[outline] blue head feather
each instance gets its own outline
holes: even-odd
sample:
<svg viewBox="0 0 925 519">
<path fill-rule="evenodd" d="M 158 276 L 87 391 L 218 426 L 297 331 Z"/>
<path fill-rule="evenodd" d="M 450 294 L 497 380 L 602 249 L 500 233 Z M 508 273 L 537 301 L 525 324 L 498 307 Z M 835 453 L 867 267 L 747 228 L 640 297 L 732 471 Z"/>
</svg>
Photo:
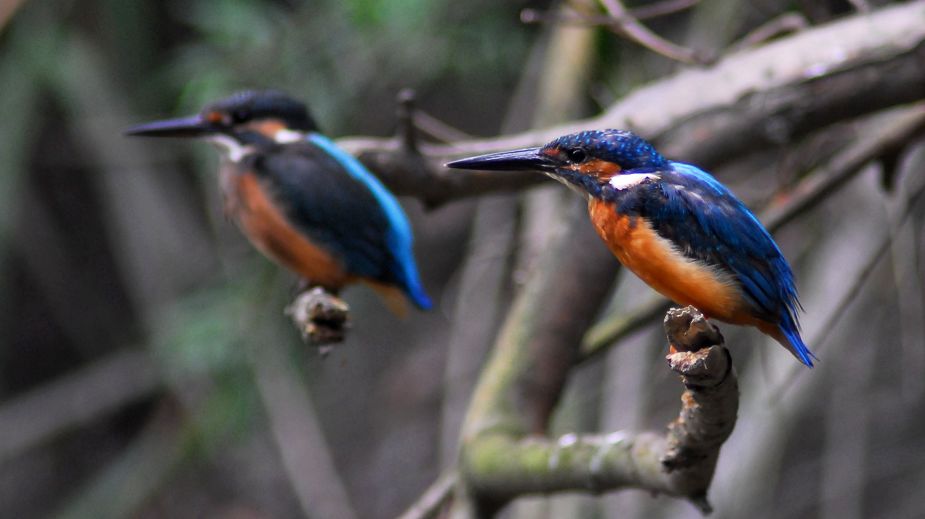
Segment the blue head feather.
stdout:
<svg viewBox="0 0 925 519">
<path fill-rule="evenodd" d="M 648 141 L 629 131 L 613 129 L 584 131 L 560 137 L 549 143 L 543 148 L 557 148 L 565 150 L 576 148 L 582 148 L 589 156 L 617 164 L 623 170 L 656 170 L 667 166 L 668 162 Z"/>
</svg>

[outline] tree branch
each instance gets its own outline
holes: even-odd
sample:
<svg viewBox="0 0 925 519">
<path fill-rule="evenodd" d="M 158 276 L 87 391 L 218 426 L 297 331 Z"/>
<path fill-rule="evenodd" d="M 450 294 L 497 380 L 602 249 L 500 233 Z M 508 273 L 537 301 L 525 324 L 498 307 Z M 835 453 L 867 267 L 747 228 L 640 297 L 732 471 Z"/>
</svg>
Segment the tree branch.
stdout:
<svg viewBox="0 0 925 519">
<path fill-rule="evenodd" d="M 711 58 L 700 54 L 691 49 L 683 47 L 664 39 L 639 22 L 619 0 L 599 0 L 613 20 L 609 26 L 613 32 L 626 38 L 633 42 L 667 58 L 687 64 L 705 65 L 715 60 Z"/>
<path fill-rule="evenodd" d="M 457 483 L 459 476 L 455 468 L 444 472 L 405 512 L 400 515 L 398 519 L 429 519 L 435 517 L 443 505 L 448 502 L 452 494 L 452 490 Z"/>
<path fill-rule="evenodd" d="M 607 25 L 611 25 L 615 22 L 612 16 L 600 14 L 589 14 L 578 12 L 573 9 L 569 10 L 543 11 L 532 8 L 523 8 L 520 15 L 521 22 L 526 24 L 541 23 L 564 24 L 589 27 Z M 700 3 L 700 0 L 665 0 L 660 2 L 637 7 L 630 9 L 629 14 L 638 21 L 656 18 L 676 13 L 690 8 Z"/>
<path fill-rule="evenodd" d="M 667 356 L 670 368 L 678 374 L 685 386 L 680 414 L 664 434 L 618 432 L 602 435 L 583 435 L 567 434 L 555 440 L 519 435 L 498 428 L 486 430 L 467 441 L 461 457 L 463 476 L 471 491 L 489 509 L 495 509 L 515 497 L 526 494 L 574 490 L 596 493 L 628 487 L 644 489 L 687 499 L 706 514 L 711 510 L 706 497 L 721 445 L 733 431 L 738 405 L 738 386 L 730 357 L 717 330 L 694 308 L 671 310 L 666 317 L 666 333 L 676 352 Z"/>
<path fill-rule="evenodd" d="M 831 159 L 826 165 L 810 173 L 789 195 L 786 201 L 778 206 L 771 206 L 763 212 L 762 219 L 770 231 L 776 231 L 818 204 L 852 179 L 867 164 L 881 157 L 895 154 L 914 136 L 925 130 L 925 104 L 920 103 L 883 116 L 863 126 L 860 135 L 851 146 Z"/>
<path fill-rule="evenodd" d="M 925 86 L 925 10 L 921 3 L 913 2 L 884 8 L 869 14 L 850 16 L 836 22 L 802 31 L 757 48 L 730 54 L 709 68 L 686 70 L 634 91 L 599 116 L 549 128 L 488 139 L 467 140 L 449 145 L 420 144 L 422 155 L 405 153 L 395 138 L 343 138 L 338 143 L 361 158 L 396 194 L 415 196 L 431 208 L 462 197 L 519 189 L 541 182 L 544 177 L 528 172 L 492 173 L 468 171 L 449 171 L 441 166 L 450 157 L 538 145 L 567 133 L 592 128 L 628 128 L 656 141 L 667 155 L 712 168 L 723 162 L 764 147 L 779 146 L 823 126 L 888 107 L 922 99 Z"/>
<path fill-rule="evenodd" d="M 349 326 L 349 307 L 343 300 L 319 287 L 315 287 L 298 294 L 291 304 L 285 308 L 284 313 L 290 317 L 294 325 L 301 335 L 304 341 L 319 347 L 319 352 L 323 355 L 329 353 L 332 344 L 339 343 L 343 341 Z"/>
</svg>

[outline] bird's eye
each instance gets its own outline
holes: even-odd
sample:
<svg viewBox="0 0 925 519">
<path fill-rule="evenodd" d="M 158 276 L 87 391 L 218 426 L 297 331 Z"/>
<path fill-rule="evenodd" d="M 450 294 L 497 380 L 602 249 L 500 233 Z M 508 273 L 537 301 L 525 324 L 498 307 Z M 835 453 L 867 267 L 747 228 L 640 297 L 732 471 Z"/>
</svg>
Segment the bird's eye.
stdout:
<svg viewBox="0 0 925 519">
<path fill-rule="evenodd" d="M 569 161 L 573 163 L 580 163 L 586 160 L 587 156 L 585 151 L 580 148 L 572 148 L 565 153 Z"/>
</svg>

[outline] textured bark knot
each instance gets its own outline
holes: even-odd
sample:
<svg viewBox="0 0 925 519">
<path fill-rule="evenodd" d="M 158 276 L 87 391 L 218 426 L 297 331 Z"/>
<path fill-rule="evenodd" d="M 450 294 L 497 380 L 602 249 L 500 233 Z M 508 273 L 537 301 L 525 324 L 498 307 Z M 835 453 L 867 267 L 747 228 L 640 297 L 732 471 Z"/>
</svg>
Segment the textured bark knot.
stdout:
<svg viewBox="0 0 925 519">
<path fill-rule="evenodd" d="M 719 448 L 732 431 L 738 404 L 738 394 L 736 378 L 730 375 L 732 371 L 731 357 L 723 344 L 722 334 L 693 306 L 681 309 L 672 309 L 666 314 L 665 329 L 672 351 L 666 358 L 671 369 L 679 374 L 686 388 L 682 398 L 682 408 L 678 418 L 669 427 L 669 448 L 660 460 L 663 468 L 669 473 L 699 466 L 712 472 Z"/>
<path fill-rule="evenodd" d="M 724 344 L 724 339 L 718 329 L 710 323 L 702 313 L 691 305 L 684 308 L 671 308 L 665 315 L 664 326 L 669 344 L 677 351 L 696 351 L 713 345 Z"/>
<path fill-rule="evenodd" d="M 343 342 L 349 323 L 349 307 L 343 300 L 319 287 L 315 287 L 299 294 L 296 298 L 285 310 L 285 314 L 289 316 L 300 333 L 304 341 L 319 348 L 319 353 L 323 356 L 330 352 L 333 344 Z"/>
</svg>

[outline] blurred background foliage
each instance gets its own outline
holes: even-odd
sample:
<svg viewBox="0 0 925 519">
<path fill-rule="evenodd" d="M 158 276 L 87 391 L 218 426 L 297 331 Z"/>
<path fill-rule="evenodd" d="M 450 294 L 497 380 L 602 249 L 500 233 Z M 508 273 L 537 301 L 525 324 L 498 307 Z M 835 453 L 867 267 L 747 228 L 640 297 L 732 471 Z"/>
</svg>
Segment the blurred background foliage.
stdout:
<svg viewBox="0 0 925 519">
<path fill-rule="evenodd" d="M 0 515 L 5 517 L 240 516 L 294 517 L 302 513 L 270 434 L 252 359 L 273 346 L 296 368 L 289 378 L 314 395 L 337 461 L 356 492 L 367 495 L 354 506 L 363 516 L 397 512 L 435 475 L 436 429 L 423 427 L 439 408 L 440 342 L 448 317 L 440 310 L 398 324 L 368 292 L 350 289 L 347 296 L 359 318 L 345 351 L 324 362 L 304 347 L 281 313 L 296 283 L 252 251 L 222 215 L 215 181 L 216 152 L 204 145 L 131 143 L 120 135 L 124 127 L 148 119 L 195 112 L 205 103 L 244 88 L 280 88 L 304 100 L 327 133 L 386 135 L 395 128 L 395 95 L 402 87 L 414 87 L 423 106 L 472 129 L 491 133 L 499 122 L 495 116 L 517 74 L 534 29 L 518 24 L 520 4 L 499 2 L 202 0 L 154 2 L 62 1 L 10 2 L 0 38 L 2 169 L 0 173 L 0 247 L 3 315 L 0 321 L 0 394 L 4 400 L 28 406 L 8 406 L 6 444 L 0 455 Z M 433 296 L 452 277 L 472 205 L 464 202 L 437 215 L 432 229 L 418 232 L 424 274 Z M 409 482 L 390 489 L 381 482 L 402 473 Z M 420 228 L 423 212 L 411 201 L 409 210 Z M 406 436 L 412 433 L 397 450 L 382 443 Z M 395 418 L 390 410 L 412 414 L 415 420 Z M 404 387 L 408 373 L 422 386 Z"/>
<path fill-rule="evenodd" d="M 403 200 L 416 229 L 418 262 L 438 310 L 398 322 L 367 289 L 347 290 L 355 321 L 348 341 L 325 360 L 303 345 L 281 312 L 293 293 L 295 280 L 258 256 L 223 217 L 215 180 L 217 154 L 204 144 L 128 141 L 119 132 L 132 123 L 197 111 L 204 103 L 244 88 L 279 88 L 305 100 L 328 135 L 389 135 L 395 130 L 395 94 L 412 86 L 421 109 L 471 134 L 489 135 L 596 113 L 638 85 L 679 67 L 599 29 L 585 29 L 575 68 L 544 69 L 555 48 L 556 26 L 521 24 L 521 9 L 553 10 L 548 1 L 440 0 L 195 0 L 152 2 L 117 0 L 13 0 L 0 9 L 0 231 L 0 517 L 333 517 L 341 500 L 359 517 L 394 517 L 428 485 L 452 456 L 460 408 L 450 408 L 449 388 L 466 396 L 475 374 L 454 370 L 455 362 L 478 366 L 513 292 L 530 272 L 532 254 L 541 249 L 548 222 L 568 212 L 563 193 L 548 190 L 459 201 L 426 213 L 416 200 Z M 830 347 L 868 348 L 865 360 L 799 374 L 816 379 L 772 403 L 762 394 L 776 390 L 792 358 L 769 348 L 736 348 L 736 360 L 746 379 L 743 415 L 733 441 L 725 447 L 714 486 L 719 517 L 750 510 L 758 517 L 914 517 L 925 505 L 912 491 L 925 482 L 925 420 L 906 411 L 922 402 L 921 207 L 913 212 L 912 225 L 899 225 L 895 200 L 883 193 L 876 166 L 809 218 L 786 229 L 779 238 L 798 273 L 811 324 L 841 292 L 845 272 L 857 272 L 891 220 L 897 235 L 891 258 L 866 275 L 872 280 L 829 338 Z M 676 411 L 677 388 L 659 362 L 664 349 L 657 327 L 649 327 L 601 361 L 577 370 L 560 417 L 561 430 L 661 427 Z M 693 9 L 650 22 L 652 29 L 699 49 L 719 52 L 773 16 L 796 9 L 815 24 L 851 11 L 849 2 L 709 0 Z M 816 136 L 739 160 L 716 173 L 757 206 L 817 164 L 828 140 Z M 525 516 L 693 517 L 693 509 L 635 491 L 603 498 L 528 499 L 511 513 Z M 463 321 L 465 303 L 473 266 L 497 269 L 500 289 L 486 295 L 501 315 L 482 321 Z M 653 295 L 628 275 L 617 286 L 611 310 L 627 310 Z M 577 74 L 563 105 L 549 100 L 559 69 Z M 921 172 L 922 146 L 904 156 L 905 168 Z M 758 342 L 754 334 L 728 331 L 728 344 Z M 852 121 L 829 133 L 851 137 L 862 127 Z M 497 246 L 479 249 L 492 232 L 506 233 Z M 480 346 L 465 343 L 472 327 L 482 330 Z M 749 459 L 752 437 L 766 455 Z M 757 458 L 753 475 L 738 465 Z"/>
</svg>

